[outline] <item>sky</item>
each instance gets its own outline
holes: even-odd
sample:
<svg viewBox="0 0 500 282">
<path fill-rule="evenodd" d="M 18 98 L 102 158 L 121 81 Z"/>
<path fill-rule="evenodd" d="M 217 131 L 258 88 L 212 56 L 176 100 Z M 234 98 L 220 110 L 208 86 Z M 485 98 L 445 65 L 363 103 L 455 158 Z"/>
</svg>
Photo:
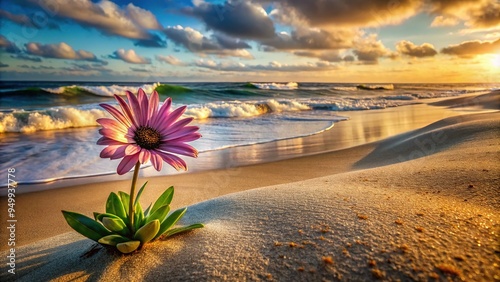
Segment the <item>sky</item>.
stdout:
<svg viewBox="0 0 500 282">
<path fill-rule="evenodd" d="M 198 0 L 186 1 L 166 0 L 144 1 L 34 0 L 1 0 L 0 8 L 0 80 L 11 80 L 171 82 L 206 81 L 228 82 L 232 81 L 309 82 L 421 83 L 500 82 L 500 0 L 307 0 L 248 0 L 218 1 Z"/>
</svg>

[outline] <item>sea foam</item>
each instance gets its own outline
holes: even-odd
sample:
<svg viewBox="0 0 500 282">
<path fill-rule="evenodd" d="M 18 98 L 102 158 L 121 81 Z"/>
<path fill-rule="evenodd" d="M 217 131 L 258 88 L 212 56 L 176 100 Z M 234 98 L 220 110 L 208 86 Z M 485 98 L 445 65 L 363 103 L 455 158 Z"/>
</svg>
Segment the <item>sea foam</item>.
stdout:
<svg viewBox="0 0 500 282">
<path fill-rule="evenodd" d="M 193 105 L 186 111 L 185 115 L 198 119 L 215 118 L 247 117 L 257 116 L 268 113 L 273 113 L 308 110 L 312 109 L 307 105 L 294 100 L 286 100 L 280 101 L 273 99 L 263 101 L 237 101 L 221 102 L 209 103 L 201 105 Z"/>
<path fill-rule="evenodd" d="M 264 89 L 281 90 L 293 90 L 298 89 L 298 83 L 294 82 L 290 82 L 286 83 L 251 83 L 251 84 L 260 89 Z"/>
<path fill-rule="evenodd" d="M 15 111 L 8 113 L 0 113 L 0 133 L 9 132 L 17 132 L 28 133 L 43 130 L 50 130 L 70 128 L 92 126 L 97 126 L 96 119 L 109 115 L 104 110 L 96 109 L 89 109 L 87 110 L 69 107 L 67 108 L 62 108 L 50 109 L 42 111 Z"/>
</svg>

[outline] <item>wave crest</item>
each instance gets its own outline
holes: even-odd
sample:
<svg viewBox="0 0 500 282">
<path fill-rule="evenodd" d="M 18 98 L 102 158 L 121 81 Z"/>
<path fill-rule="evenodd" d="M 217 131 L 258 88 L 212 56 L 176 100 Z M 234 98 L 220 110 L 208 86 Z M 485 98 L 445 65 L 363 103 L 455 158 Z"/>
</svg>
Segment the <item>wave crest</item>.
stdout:
<svg viewBox="0 0 500 282">
<path fill-rule="evenodd" d="M 392 84 L 373 85 L 370 85 L 361 84 L 356 86 L 356 88 L 363 90 L 394 90 L 394 85 Z"/>
<path fill-rule="evenodd" d="M 70 128 L 92 126 L 97 126 L 96 119 L 109 115 L 104 110 L 96 109 L 85 110 L 74 108 L 59 108 L 42 111 L 34 111 L 30 112 L 26 111 L 16 111 L 9 113 L 0 113 L 0 133 L 11 132 L 29 133 L 44 130 L 50 130 Z"/>
<path fill-rule="evenodd" d="M 272 99 L 261 102 L 242 102 L 238 101 L 218 103 L 209 103 L 199 106 L 194 106 L 188 109 L 185 114 L 197 119 L 216 118 L 247 117 L 257 116 L 268 113 L 277 112 L 299 111 L 312 109 L 307 105 L 294 100 L 288 101 L 279 101 Z"/>
<path fill-rule="evenodd" d="M 123 86 L 119 85 L 99 86 L 91 86 L 79 85 L 65 86 L 54 88 L 43 88 L 42 90 L 52 93 L 57 94 L 66 94 L 69 92 L 74 92 L 79 89 L 90 93 L 98 96 L 113 97 L 114 94 L 121 95 L 125 95 L 127 90 L 131 92 L 136 93 L 138 88 L 142 88 L 146 93 L 150 93 L 156 89 L 156 88 L 162 84 L 159 83 L 152 84 L 145 84 L 139 87 L 135 86 Z"/>
<path fill-rule="evenodd" d="M 298 83 L 294 82 L 290 82 L 286 83 L 249 83 L 259 89 L 263 89 L 280 90 L 294 90 L 298 89 Z"/>
</svg>

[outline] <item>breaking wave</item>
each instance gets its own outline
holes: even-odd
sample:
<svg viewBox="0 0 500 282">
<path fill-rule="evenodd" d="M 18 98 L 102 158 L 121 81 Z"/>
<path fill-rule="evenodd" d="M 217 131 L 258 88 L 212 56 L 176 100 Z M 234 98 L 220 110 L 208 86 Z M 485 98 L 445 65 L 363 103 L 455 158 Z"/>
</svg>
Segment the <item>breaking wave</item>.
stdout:
<svg viewBox="0 0 500 282">
<path fill-rule="evenodd" d="M 104 110 L 96 109 L 88 109 L 88 110 L 73 108 L 57 108 L 40 111 L 16 111 L 8 113 L 0 113 L 0 133 L 11 132 L 16 132 L 29 133 L 44 130 L 51 130 L 71 128 L 81 127 L 96 126 L 96 119 L 106 116 L 108 115 Z"/>
<path fill-rule="evenodd" d="M 371 85 L 361 84 L 356 86 L 357 89 L 366 90 L 394 90 L 394 85 L 392 84 L 374 85 Z"/>
<path fill-rule="evenodd" d="M 286 83 L 249 83 L 249 85 L 253 85 L 255 88 L 259 89 L 263 89 L 282 90 L 295 90 L 299 88 L 298 83 L 294 82 L 290 82 Z"/>
</svg>

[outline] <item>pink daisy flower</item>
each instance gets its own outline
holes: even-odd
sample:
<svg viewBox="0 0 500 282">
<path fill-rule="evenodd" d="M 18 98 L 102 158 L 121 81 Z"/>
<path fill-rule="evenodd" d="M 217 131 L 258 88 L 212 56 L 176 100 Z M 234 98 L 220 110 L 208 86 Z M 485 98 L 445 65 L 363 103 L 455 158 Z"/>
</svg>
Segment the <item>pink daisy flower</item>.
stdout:
<svg viewBox="0 0 500 282">
<path fill-rule="evenodd" d="M 142 164 L 150 161 L 155 169 L 160 171 L 164 161 L 178 170 L 182 169 L 187 170 L 187 164 L 177 154 L 196 158 L 198 153 L 196 149 L 185 143 L 199 139 L 198 126 L 187 126 L 194 118 L 186 118 L 178 120 L 186 110 L 186 106 L 171 110 L 171 98 L 167 98 L 160 108 L 158 92 L 154 91 L 149 98 L 141 88 L 136 96 L 127 90 L 128 103 L 118 95 L 114 95 L 120 106 L 121 110 L 106 104 L 99 104 L 116 119 L 106 118 L 101 118 L 96 121 L 103 127 L 99 132 L 102 136 L 97 142 L 98 145 L 108 145 L 100 153 L 100 158 L 122 159 L 117 168 L 117 173 L 121 175 L 131 170 L 138 162 Z"/>
</svg>

